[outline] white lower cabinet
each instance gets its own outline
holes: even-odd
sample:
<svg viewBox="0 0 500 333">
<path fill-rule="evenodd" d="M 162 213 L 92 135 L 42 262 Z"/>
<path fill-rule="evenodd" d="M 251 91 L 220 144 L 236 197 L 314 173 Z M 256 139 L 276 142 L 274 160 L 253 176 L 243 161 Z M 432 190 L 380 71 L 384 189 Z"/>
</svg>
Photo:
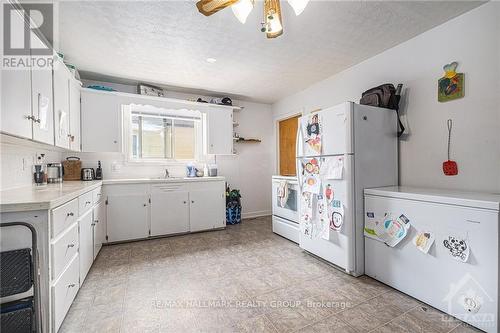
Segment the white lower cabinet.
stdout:
<svg viewBox="0 0 500 333">
<path fill-rule="evenodd" d="M 151 236 L 155 236 L 180 233 L 184 233 L 189 231 L 189 192 L 172 190 L 159 187 L 153 187 L 151 194 Z"/>
<path fill-rule="evenodd" d="M 114 242 L 146 238 L 150 237 L 208 230 L 225 227 L 225 180 L 219 180 L 168 182 L 150 185 L 146 184 L 114 184 L 106 185 L 107 203 L 107 242 Z"/>
<path fill-rule="evenodd" d="M 92 209 L 84 215 L 79 219 L 79 240 L 80 248 L 79 246 L 80 264 L 80 281 L 83 282 L 93 262 L 94 258 L 94 247 L 93 242 L 94 224 L 93 220 Z"/>
<path fill-rule="evenodd" d="M 51 278 L 56 279 L 61 273 L 67 265 L 73 258 L 78 252 L 79 248 L 79 244 L 78 223 L 74 223 L 71 227 L 67 229 L 64 233 L 51 242 L 52 262 Z"/>
<path fill-rule="evenodd" d="M 63 321 L 79 289 L 79 258 L 77 254 L 66 269 L 61 275 L 53 284 L 51 289 L 52 305 L 53 331 L 57 332 Z"/>
<path fill-rule="evenodd" d="M 107 186 L 107 230 L 108 242 L 113 242 L 136 239 L 147 238 L 149 235 L 149 185 L 137 185 L 113 185 Z"/>
<path fill-rule="evenodd" d="M 100 201 L 93 209 L 93 244 L 94 248 L 93 253 L 94 261 L 97 256 L 103 245 L 106 241 L 105 236 L 106 238 L 106 206 L 104 201 Z"/>
<path fill-rule="evenodd" d="M 225 223 L 224 196 L 224 192 L 215 186 L 213 188 L 194 190 L 189 193 L 190 203 L 190 231 L 198 231 L 224 227 Z"/>
</svg>

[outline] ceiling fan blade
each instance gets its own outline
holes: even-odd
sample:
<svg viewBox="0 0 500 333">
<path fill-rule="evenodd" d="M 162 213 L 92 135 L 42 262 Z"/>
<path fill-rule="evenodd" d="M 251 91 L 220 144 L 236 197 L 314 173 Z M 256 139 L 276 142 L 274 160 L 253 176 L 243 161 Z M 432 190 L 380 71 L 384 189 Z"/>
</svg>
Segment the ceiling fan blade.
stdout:
<svg viewBox="0 0 500 333">
<path fill-rule="evenodd" d="M 209 16 L 239 1 L 240 0 L 201 0 L 196 3 L 197 9 L 198 7 L 199 12 L 206 16 Z"/>
</svg>

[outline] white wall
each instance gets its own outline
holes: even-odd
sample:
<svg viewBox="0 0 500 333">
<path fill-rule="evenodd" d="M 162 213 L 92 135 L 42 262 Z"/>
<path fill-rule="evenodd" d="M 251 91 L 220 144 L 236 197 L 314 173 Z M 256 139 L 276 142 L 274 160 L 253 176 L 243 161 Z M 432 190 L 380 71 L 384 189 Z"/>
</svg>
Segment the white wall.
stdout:
<svg viewBox="0 0 500 333">
<path fill-rule="evenodd" d="M 216 155 L 219 175 L 225 176 L 231 188 L 241 189 L 243 212 L 243 217 L 252 217 L 271 214 L 271 178 L 274 168 L 274 157 L 273 153 L 274 141 L 271 105 L 241 101 L 233 101 L 234 105 L 243 106 L 243 110 L 234 113 L 234 120 L 240 124 L 235 131 L 243 137 L 252 137 L 261 139 L 262 143 L 236 143 L 237 154 L 233 156 Z M 118 153 L 80 153 L 76 156 L 81 157 L 83 166 L 96 168 L 98 159 L 102 164 L 105 178 L 111 179 L 122 178 L 134 178 L 163 176 L 166 166 L 172 176 L 185 176 L 185 166 L 177 166 L 153 165 L 149 166 L 126 163 L 124 154 Z M 83 80 L 85 86 L 92 84 L 98 84 L 110 86 L 119 91 L 133 93 L 137 90 L 134 86 L 93 81 Z M 193 100 L 199 97 L 209 101 L 209 97 L 167 91 L 166 97 Z M 118 165 L 119 170 L 112 171 L 112 164 Z M 64 156 L 75 155 L 71 152 Z"/>
<path fill-rule="evenodd" d="M 46 145 L 2 135 L 0 139 L 0 190 L 3 190 L 33 185 L 33 166 L 38 155 L 45 154 L 45 162 L 60 162 L 62 157 L 62 153 L 60 149 L 56 148 L 51 148 Z"/>
<path fill-rule="evenodd" d="M 383 83 L 404 83 L 404 111 L 410 134 L 400 143 L 400 177 L 402 185 L 494 192 L 500 191 L 500 2 L 490 2 L 329 78 L 313 85 L 303 91 L 285 98 L 272 105 L 274 119 L 304 108 L 305 112 L 334 105 L 347 100 L 358 101 L 363 91 Z M 465 73 L 465 98 L 444 103 L 437 102 L 437 80 L 443 75 L 442 66 L 453 61 L 459 61 L 458 71 Z M 452 158 L 458 162 L 459 176 L 443 176 L 442 163 L 447 157 L 447 132 L 446 121 L 449 117 L 454 121 L 452 140 Z"/>
</svg>

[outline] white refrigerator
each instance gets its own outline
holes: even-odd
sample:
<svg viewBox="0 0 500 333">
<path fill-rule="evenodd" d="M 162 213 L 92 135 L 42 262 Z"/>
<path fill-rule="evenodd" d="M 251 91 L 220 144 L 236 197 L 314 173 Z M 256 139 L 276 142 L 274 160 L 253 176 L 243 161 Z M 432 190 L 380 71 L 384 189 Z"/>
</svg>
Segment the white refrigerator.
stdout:
<svg viewBox="0 0 500 333">
<path fill-rule="evenodd" d="M 364 240 L 363 229 L 364 221 L 363 192 L 364 188 L 398 185 L 398 173 L 397 120 L 395 110 L 385 109 L 345 102 L 336 106 L 303 116 L 299 121 L 296 157 L 299 188 L 299 225 L 300 229 L 299 244 L 301 248 L 341 268 L 351 275 L 358 276 L 364 274 Z"/>
</svg>

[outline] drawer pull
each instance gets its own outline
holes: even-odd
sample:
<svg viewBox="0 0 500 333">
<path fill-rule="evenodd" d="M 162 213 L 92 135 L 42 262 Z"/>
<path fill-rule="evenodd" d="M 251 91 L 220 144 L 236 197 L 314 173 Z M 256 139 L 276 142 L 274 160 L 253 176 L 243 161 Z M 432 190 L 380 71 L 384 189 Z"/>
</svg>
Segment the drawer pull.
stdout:
<svg viewBox="0 0 500 333">
<path fill-rule="evenodd" d="M 85 204 L 86 205 L 91 204 L 91 202 L 90 201 L 86 201 Z"/>
<path fill-rule="evenodd" d="M 69 283 L 68 288 L 72 288 L 76 286 L 76 284 L 70 284 Z"/>
<path fill-rule="evenodd" d="M 69 212 L 68 214 L 67 212 L 67 217 L 72 216 L 74 216 L 74 213 L 73 212 Z"/>
<path fill-rule="evenodd" d="M 75 244 L 71 243 L 72 244 L 68 244 L 67 247 L 70 248 L 71 248 L 75 246 Z"/>
</svg>

